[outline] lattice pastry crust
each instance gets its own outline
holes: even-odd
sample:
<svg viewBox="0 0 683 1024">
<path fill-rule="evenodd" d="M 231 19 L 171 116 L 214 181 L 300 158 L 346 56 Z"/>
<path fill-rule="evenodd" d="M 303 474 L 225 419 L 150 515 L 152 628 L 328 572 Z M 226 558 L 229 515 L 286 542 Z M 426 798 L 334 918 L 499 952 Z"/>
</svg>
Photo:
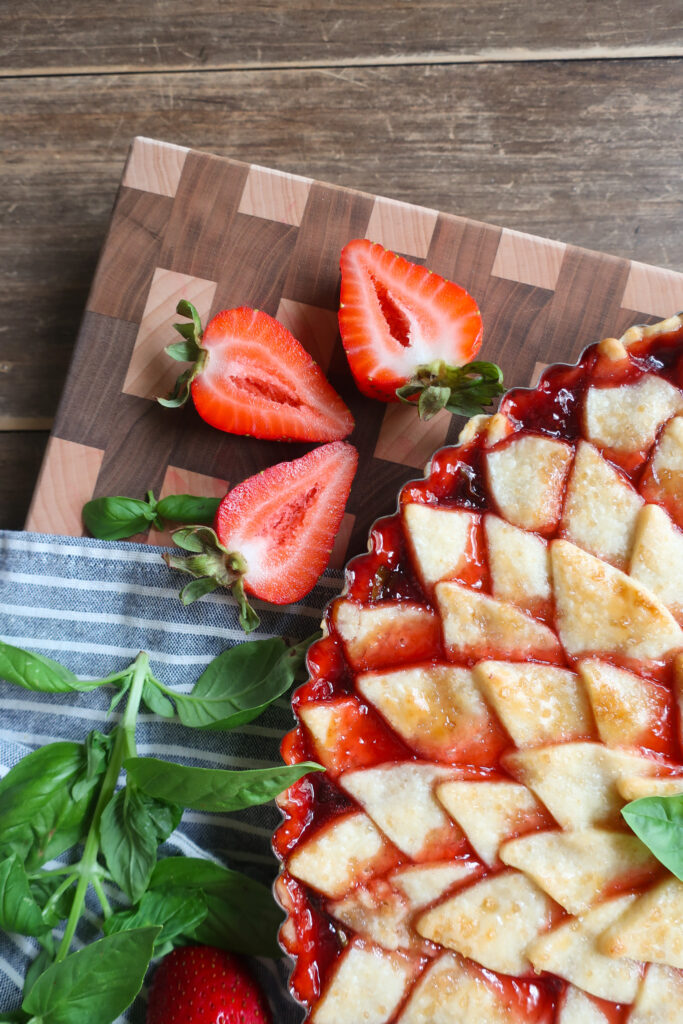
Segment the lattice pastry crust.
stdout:
<svg viewBox="0 0 683 1024">
<path fill-rule="evenodd" d="M 374 525 L 369 553 L 349 563 L 344 594 L 325 612 L 325 636 L 309 653 L 310 680 L 293 698 L 299 724 L 282 745 L 286 761 L 317 757 L 328 773 L 303 780 L 280 799 L 285 819 L 274 840 L 284 866 L 275 889 L 287 915 L 280 941 L 296 961 L 291 984 L 313 1024 L 551 1024 L 683 1024 L 683 884 L 666 872 L 626 826 L 619 811 L 637 796 L 683 791 L 680 694 L 683 684 L 683 319 L 675 318 L 590 347 L 576 367 L 551 367 L 533 391 L 510 391 L 494 417 L 477 417 L 466 425 L 459 445 L 436 453 L 423 479 L 403 487 L 398 514 Z"/>
</svg>

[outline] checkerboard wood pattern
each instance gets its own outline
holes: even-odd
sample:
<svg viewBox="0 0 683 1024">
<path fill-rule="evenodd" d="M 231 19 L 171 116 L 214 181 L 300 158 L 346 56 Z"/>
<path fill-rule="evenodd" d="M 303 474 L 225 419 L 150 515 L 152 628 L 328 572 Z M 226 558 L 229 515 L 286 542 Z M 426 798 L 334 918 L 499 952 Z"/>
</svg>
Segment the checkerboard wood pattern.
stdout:
<svg viewBox="0 0 683 1024">
<path fill-rule="evenodd" d="M 368 401 L 353 386 L 337 331 L 340 249 L 352 237 L 368 237 L 464 285 L 478 301 L 485 321 L 482 357 L 502 365 L 507 386 L 531 384 L 546 363 L 575 360 L 586 345 L 638 323 L 653 322 L 683 308 L 683 275 L 529 235 L 140 137 L 133 142 L 83 320 L 73 361 L 27 522 L 27 529 L 80 535 L 82 503 L 93 495 L 189 492 L 216 494 L 272 463 L 301 456 L 310 446 L 260 441 L 221 433 L 204 424 L 191 407 L 176 412 L 160 407 L 153 398 L 168 391 L 179 369 L 162 351 L 173 339 L 174 308 L 181 296 L 192 300 L 205 320 L 222 308 L 251 304 L 279 318 L 313 355 L 352 410 L 357 424 L 351 439 L 360 452 L 359 467 L 332 560 L 337 567 L 364 547 L 372 519 L 394 510 L 398 487 L 420 472 L 434 449 L 456 439 L 462 423 L 445 413 L 422 425 L 410 408 Z"/>
</svg>

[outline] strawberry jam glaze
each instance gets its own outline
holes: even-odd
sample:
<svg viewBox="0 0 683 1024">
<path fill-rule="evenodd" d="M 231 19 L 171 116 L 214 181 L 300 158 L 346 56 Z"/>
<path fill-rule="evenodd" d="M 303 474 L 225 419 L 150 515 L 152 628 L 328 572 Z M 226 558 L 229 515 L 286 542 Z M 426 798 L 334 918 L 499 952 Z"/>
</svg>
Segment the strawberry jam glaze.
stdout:
<svg viewBox="0 0 683 1024">
<path fill-rule="evenodd" d="M 309 680 L 293 694 L 294 714 L 309 701 L 337 701 L 343 735 L 325 772 L 304 777 L 281 796 L 279 803 L 284 819 L 272 842 L 277 856 L 284 861 L 303 838 L 317 831 L 332 819 L 358 807 L 338 785 L 335 777 L 344 770 L 418 759 L 356 690 L 354 677 L 332 623 L 329 607 L 326 613 L 328 635 L 311 646 L 308 655 Z M 589 385 L 614 386 L 636 382 L 646 373 L 656 373 L 683 389 L 683 329 L 630 344 L 628 358 L 612 361 L 601 355 L 596 344 L 585 351 L 578 365 L 549 367 L 535 389 L 511 389 L 503 399 L 499 410 L 514 424 L 514 434 L 521 430 L 573 443 L 582 436 L 582 401 Z M 297 960 L 289 985 L 300 1002 L 310 1008 L 321 995 L 327 975 L 352 935 L 326 913 L 320 895 L 294 878 L 284 869 L 275 888 L 289 919 L 281 934 L 281 943 Z M 346 598 L 366 606 L 392 602 L 430 602 L 413 570 L 399 513 L 376 521 L 371 531 L 369 553 L 353 558 L 346 568 Z M 468 444 L 444 448 L 434 454 L 426 478 L 405 484 L 398 504 L 417 503 L 481 513 L 497 510 L 488 495 L 484 469 L 485 439 L 481 434 Z M 641 738 L 642 753 L 662 760 L 661 774 L 679 773 L 683 758 L 676 736 L 677 715 L 670 669 L 657 663 L 635 664 L 601 653 L 600 657 L 651 679 L 662 710 L 656 726 Z M 552 974 L 517 979 L 480 968 L 490 984 L 504 994 L 511 1012 L 510 1020 L 526 1024 L 551 1024 L 567 984 Z M 457 581 L 490 593 L 481 523 L 473 533 L 465 577 Z M 319 757 L 301 723 L 283 739 L 281 750 L 284 761 L 290 764 Z M 645 468 L 646 452 L 625 454 L 602 448 L 602 453 L 637 488 Z M 482 758 L 476 766 L 453 760 L 471 778 L 511 778 L 498 760 L 482 767 Z M 611 1024 L 622 1024 L 627 1018 L 629 1007 L 589 997 Z M 541 830 L 555 823 L 536 819 L 532 830 Z M 469 857 L 471 852 L 466 841 L 455 855 Z M 442 648 L 433 651 L 433 663 L 445 660 Z M 530 653 L 524 660 L 549 661 Z M 397 863 L 410 863 L 410 859 L 400 854 Z M 566 656 L 559 664 L 574 667 Z"/>
</svg>

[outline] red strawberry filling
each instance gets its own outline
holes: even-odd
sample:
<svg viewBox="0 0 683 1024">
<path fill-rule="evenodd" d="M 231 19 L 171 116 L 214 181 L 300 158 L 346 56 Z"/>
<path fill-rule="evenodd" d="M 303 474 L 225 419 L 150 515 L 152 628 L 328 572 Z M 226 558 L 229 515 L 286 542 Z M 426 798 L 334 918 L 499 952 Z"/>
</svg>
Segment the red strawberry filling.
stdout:
<svg viewBox="0 0 683 1024">
<path fill-rule="evenodd" d="M 350 973 L 382 976 L 387 998 L 372 1011 L 386 1024 L 441 1020 L 465 1004 L 480 1008 L 478 1021 L 579 1022 L 585 1019 L 625 1024 L 642 992 L 644 970 L 606 957 L 590 929 L 595 911 L 617 913 L 648 890 L 661 870 L 620 819 L 620 807 L 653 784 L 679 781 L 683 760 L 674 656 L 683 646 L 675 579 L 665 572 L 652 584 L 649 535 L 660 521 L 641 512 L 646 504 L 672 509 L 663 469 L 671 463 L 662 439 L 683 409 L 681 371 L 682 329 L 638 343 L 628 357 L 612 360 L 594 345 L 576 367 L 551 367 L 535 391 L 511 391 L 500 407 L 514 431 L 493 443 L 484 429 L 462 445 L 436 453 L 426 479 L 406 485 L 400 497 L 401 513 L 375 524 L 370 552 L 349 564 L 346 595 L 332 603 L 325 617 L 329 635 L 310 649 L 308 681 L 293 701 L 300 723 L 282 744 L 286 762 L 318 757 L 329 767 L 327 778 L 304 780 L 280 799 L 285 818 L 273 846 L 286 865 L 280 886 L 296 889 L 296 905 L 280 896 L 290 915 L 282 940 L 300 964 L 292 979 L 293 992 L 316 1015 L 347 1012 L 339 994 Z M 629 546 L 625 560 L 592 551 L 603 542 L 599 528 L 568 505 L 569 488 L 589 488 L 591 474 L 569 475 L 581 437 L 591 446 L 591 467 L 608 465 L 617 498 L 609 542 L 618 525 Z M 553 945 L 553 938 L 580 910 L 591 971 Z M 388 293 L 376 294 L 394 338 L 408 338 L 407 321 Z M 654 423 L 638 390 L 653 387 L 663 403 L 662 423 Z M 613 424 L 621 410 L 613 402 L 631 403 L 627 427 L 636 439 L 626 447 Z M 516 443 L 533 438 L 532 470 L 515 462 Z M 535 488 L 545 489 L 542 503 L 524 504 Z M 421 545 L 423 521 L 437 543 Z M 507 878 L 520 888 L 508 906 Z M 426 509 L 426 517 L 405 515 L 414 505 Z M 462 853 L 477 867 L 467 878 Z M 595 575 L 598 597 L 585 585 Z M 677 544 L 678 526 L 666 526 Z"/>
</svg>

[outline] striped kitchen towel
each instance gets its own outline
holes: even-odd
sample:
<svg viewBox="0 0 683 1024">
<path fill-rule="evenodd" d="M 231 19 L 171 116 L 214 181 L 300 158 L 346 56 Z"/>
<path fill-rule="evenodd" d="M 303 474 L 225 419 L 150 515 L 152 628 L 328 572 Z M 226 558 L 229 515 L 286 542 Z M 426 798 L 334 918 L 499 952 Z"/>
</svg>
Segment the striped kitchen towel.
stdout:
<svg viewBox="0 0 683 1024">
<path fill-rule="evenodd" d="M 187 693 L 206 665 L 224 649 L 244 640 L 233 599 L 224 593 L 211 594 L 186 609 L 177 598 L 179 576 L 164 565 L 159 550 L 143 545 L 0 531 L 0 640 L 56 659 L 83 678 L 100 678 L 127 667 L 141 649 L 150 652 L 152 672 L 166 684 Z M 258 720 L 227 733 L 192 730 L 141 712 L 137 734 L 139 753 L 199 766 L 235 768 L 268 767 L 280 763 L 278 743 L 293 721 L 288 698 L 277 700 Z M 0 680 L 0 776 L 32 749 L 57 740 L 82 740 L 93 727 L 107 732 L 118 716 L 106 714 L 112 692 L 105 688 L 86 694 L 36 695 Z M 273 804 L 223 816 L 187 811 L 164 852 L 209 857 L 269 884 L 276 874 L 276 864 L 270 850 L 270 837 L 280 818 Z M 341 588 L 341 573 L 328 571 L 303 602 L 275 610 L 257 605 L 262 622 L 254 637 L 281 636 L 302 640 L 317 628 L 323 607 Z M 39 950 L 34 940 L 0 934 L 0 1012 L 18 1006 L 25 968 Z M 287 993 L 287 978 L 292 965 L 285 959 L 253 961 L 254 970 L 267 991 L 277 1024 L 295 1024 L 303 1015 Z M 142 1024 L 145 1014 L 145 989 L 121 1020 Z M 96 936 L 96 904 L 92 905 L 91 929 L 87 920 L 77 939 L 82 943 Z"/>
</svg>

